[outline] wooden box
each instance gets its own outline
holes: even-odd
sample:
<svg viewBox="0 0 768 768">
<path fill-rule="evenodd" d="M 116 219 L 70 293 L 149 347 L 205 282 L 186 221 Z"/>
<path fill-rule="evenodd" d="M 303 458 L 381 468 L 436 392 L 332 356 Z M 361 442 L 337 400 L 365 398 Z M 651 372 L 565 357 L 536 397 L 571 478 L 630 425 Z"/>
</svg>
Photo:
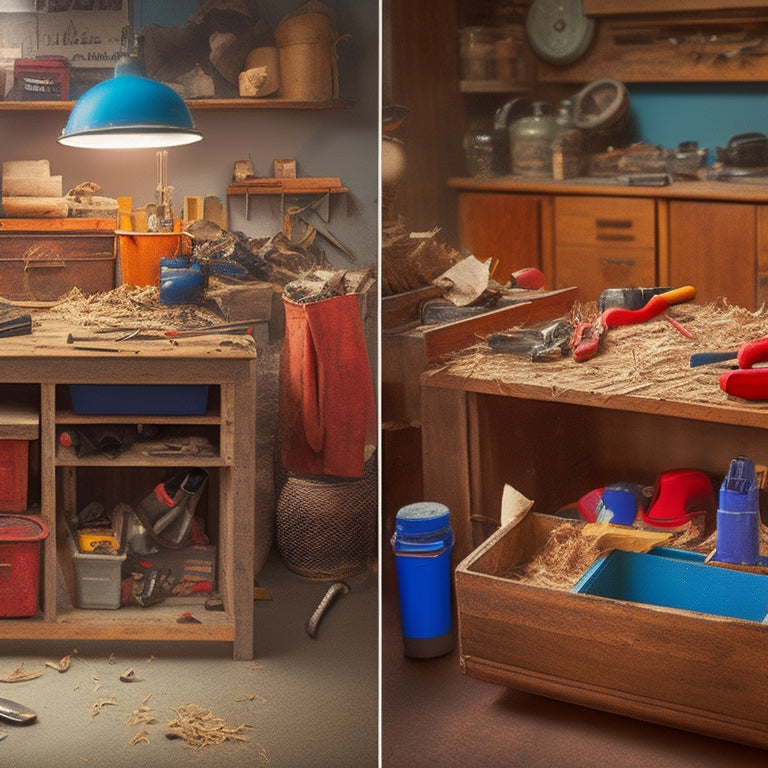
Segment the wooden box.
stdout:
<svg viewBox="0 0 768 768">
<path fill-rule="evenodd" d="M 461 670 L 469 676 L 571 703 L 762 748 L 768 748 L 768 671 L 764 654 L 768 643 L 768 624 L 529 585 L 506 576 L 514 566 L 530 559 L 542 547 L 550 531 L 563 520 L 530 512 L 522 521 L 502 527 L 461 562 L 455 570 Z"/>
<path fill-rule="evenodd" d="M 89 294 L 110 290 L 115 287 L 115 222 L 109 219 L 56 219 L 48 220 L 26 219 L 0 219 L 0 298 L 18 301 L 54 301 L 76 287 Z"/>
</svg>

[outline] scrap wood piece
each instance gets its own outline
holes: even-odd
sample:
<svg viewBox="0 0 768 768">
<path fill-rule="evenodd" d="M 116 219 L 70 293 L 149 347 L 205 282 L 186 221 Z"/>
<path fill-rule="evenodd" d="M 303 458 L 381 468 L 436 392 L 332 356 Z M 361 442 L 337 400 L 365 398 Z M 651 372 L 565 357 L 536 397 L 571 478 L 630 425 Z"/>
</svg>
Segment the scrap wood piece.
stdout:
<svg viewBox="0 0 768 768">
<path fill-rule="evenodd" d="M 144 727 L 137 732 L 129 742 L 129 746 L 133 746 L 139 743 L 144 743 L 151 744 L 147 730 Z"/>
<path fill-rule="evenodd" d="M 242 724 L 232 728 L 228 726 L 222 718 L 214 716 L 212 712 L 201 708 L 193 704 L 186 704 L 172 709 L 177 717 L 167 723 L 168 731 L 166 737 L 170 739 L 182 739 L 197 752 L 208 746 L 221 744 L 229 740 L 240 741 L 249 741 L 243 733 L 250 726 Z"/>
<path fill-rule="evenodd" d="M 117 705 L 117 701 L 113 696 L 108 698 L 100 699 L 96 701 L 92 704 L 90 709 L 91 717 L 95 717 L 100 714 L 103 707 L 106 706 L 113 706 Z"/>
<path fill-rule="evenodd" d="M 144 680 L 136 676 L 134 668 L 127 668 L 119 677 L 119 681 L 128 683 L 135 682 L 140 682 Z"/>
<path fill-rule="evenodd" d="M 655 546 L 670 542 L 673 536 L 667 532 L 644 530 L 607 523 L 588 523 L 582 527 L 582 535 L 589 538 L 594 539 L 595 546 L 602 552 L 614 549 L 625 551 L 646 553 Z"/>
<path fill-rule="evenodd" d="M 70 668 L 71 664 L 71 655 L 66 655 L 58 662 L 53 662 L 49 661 L 45 662 L 45 666 L 49 667 L 61 673 L 65 672 Z"/>
<path fill-rule="evenodd" d="M 139 706 L 128 716 L 127 721 L 128 725 L 140 725 L 138 724 L 151 725 L 158 723 L 153 710 L 147 703 L 151 696 L 149 693 L 141 702 Z"/>
<path fill-rule="evenodd" d="M 44 674 L 44 668 L 41 669 L 34 672 L 24 672 L 24 664 L 23 662 L 9 675 L 0 677 L 0 682 L 9 683 L 23 682 L 38 678 Z"/>
</svg>

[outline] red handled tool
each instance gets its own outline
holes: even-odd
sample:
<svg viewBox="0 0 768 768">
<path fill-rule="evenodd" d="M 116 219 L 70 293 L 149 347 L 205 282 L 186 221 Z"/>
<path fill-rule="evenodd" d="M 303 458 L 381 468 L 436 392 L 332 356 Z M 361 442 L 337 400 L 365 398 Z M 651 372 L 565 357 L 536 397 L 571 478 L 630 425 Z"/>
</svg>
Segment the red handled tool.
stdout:
<svg viewBox="0 0 768 768">
<path fill-rule="evenodd" d="M 695 297 L 696 293 L 694 286 L 683 286 L 652 296 L 642 308 L 633 310 L 619 307 L 611 307 L 602 312 L 595 323 L 580 323 L 574 331 L 572 343 L 573 357 L 578 362 L 590 359 L 596 354 L 602 334 L 607 329 L 620 326 L 645 322 L 663 313 L 669 306 L 691 300 Z"/>
<path fill-rule="evenodd" d="M 758 363 L 768 361 L 768 336 L 757 340 L 746 343 L 739 348 L 736 357 L 739 366 L 739 370 L 729 371 L 721 375 L 719 381 L 721 389 L 729 395 L 747 400 L 768 400 L 768 368 L 752 368 Z"/>
</svg>

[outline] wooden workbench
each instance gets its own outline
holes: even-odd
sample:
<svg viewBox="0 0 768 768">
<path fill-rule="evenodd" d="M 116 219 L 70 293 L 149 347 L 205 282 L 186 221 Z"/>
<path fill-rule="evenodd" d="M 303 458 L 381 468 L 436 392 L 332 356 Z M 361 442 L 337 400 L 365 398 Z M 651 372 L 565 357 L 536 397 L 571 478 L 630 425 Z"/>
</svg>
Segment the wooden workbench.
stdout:
<svg viewBox="0 0 768 768">
<path fill-rule="evenodd" d="M 66 343 L 66 329 L 35 325 L 32 335 L 0 338 L 0 394 L 4 400 L 19 398 L 39 408 L 39 452 L 40 516 L 48 528 L 41 575 L 41 609 L 35 617 L 20 619 L 0 618 L 0 639 L 219 641 L 231 642 L 235 659 L 251 659 L 253 654 L 253 576 L 267 557 L 270 541 L 254 544 L 254 535 L 268 511 L 258 508 L 255 475 L 256 350 L 252 338 L 214 335 L 171 341 L 165 339 L 94 344 L 87 350 Z M 218 499 L 208 498 L 218 529 L 209 533 L 217 548 L 217 587 L 224 600 L 224 612 L 204 611 L 203 599 L 173 598 L 147 608 L 129 606 L 114 610 L 83 610 L 72 607 L 71 596 L 62 595 L 60 575 L 63 556 L 63 508 L 68 488 L 73 488 L 80 470 L 126 473 L 162 471 L 193 465 L 205 468 L 211 478 L 207 494 L 218 492 Z M 212 456 L 148 456 L 129 451 L 112 460 L 105 456 L 76 457 L 74 451 L 59 446 L 57 436 L 62 425 L 113 424 L 158 424 L 199 429 L 211 436 L 219 451 Z M 78 415 L 71 409 L 69 384 L 179 385 L 196 384 L 209 386 L 208 408 L 202 416 Z M 188 610 L 202 623 L 177 623 L 178 616 Z"/>
</svg>

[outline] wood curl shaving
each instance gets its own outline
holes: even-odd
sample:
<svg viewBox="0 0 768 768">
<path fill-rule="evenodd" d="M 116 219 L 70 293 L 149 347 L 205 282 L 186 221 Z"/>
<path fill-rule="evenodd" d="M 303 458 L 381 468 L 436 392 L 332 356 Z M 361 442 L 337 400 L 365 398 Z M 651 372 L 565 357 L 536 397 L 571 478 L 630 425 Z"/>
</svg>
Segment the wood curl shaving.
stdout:
<svg viewBox="0 0 768 768">
<path fill-rule="evenodd" d="M 52 661 L 45 662 L 45 666 L 53 669 L 60 673 L 67 671 L 71 665 L 71 656 L 67 655 L 62 658 L 59 662 L 50 662 Z"/>
<path fill-rule="evenodd" d="M 117 705 L 117 700 L 113 697 L 102 699 L 95 702 L 91 705 L 90 712 L 92 718 L 98 716 L 104 706 L 113 706 Z"/>
<path fill-rule="evenodd" d="M 177 717 L 167 723 L 168 730 L 167 737 L 173 739 L 182 739 L 197 752 L 208 746 L 221 744 L 229 740 L 238 741 L 248 741 L 247 737 L 243 733 L 249 726 L 242 724 L 234 728 L 228 727 L 223 719 L 215 716 L 210 710 L 203 709 L 193 704 L 186 704 L 173 709 Z"/>
<path fill-rule="evenodd" d="M 139 743 L 145 743 L 150 744 L 150 741 L 148 733 L 143 727 L 141 730 L 137 732 L 134 736 L 129 742 L 129 746 L 133 746 Z"/>
<path fill-rule="evenodd" d="M 43 675 L 45 670 L 41 669 L 34 672 L 26 672 L 24 669 L 24 664 L 23 662 L 9 675 L 0 677 L 0 682 L 7 683 L 14 683 L 27 681 L 35 679 Z"/>
</svg>

